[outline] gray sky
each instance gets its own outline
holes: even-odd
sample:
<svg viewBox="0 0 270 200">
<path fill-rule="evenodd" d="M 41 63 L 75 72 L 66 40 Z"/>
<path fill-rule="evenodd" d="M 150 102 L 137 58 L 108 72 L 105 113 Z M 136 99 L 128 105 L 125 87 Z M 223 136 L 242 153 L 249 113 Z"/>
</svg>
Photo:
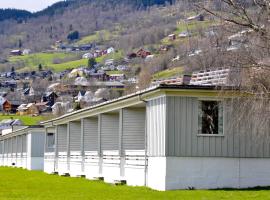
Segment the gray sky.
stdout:
<svg viewBox="0 0 270 200">
<path fill-rule="evenodd" d="M 30 11 L 38 11 L 43 9 L 56 2 L 61 1 L 59 0 L 0 0 L 0 8 L 11 8 L 24 9 Z"/>
</svg>

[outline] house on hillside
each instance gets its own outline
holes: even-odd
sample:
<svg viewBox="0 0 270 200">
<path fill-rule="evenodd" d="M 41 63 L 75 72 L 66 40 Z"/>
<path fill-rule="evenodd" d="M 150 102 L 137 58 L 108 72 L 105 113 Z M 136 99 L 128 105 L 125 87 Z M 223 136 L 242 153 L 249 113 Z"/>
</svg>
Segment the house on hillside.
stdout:
<svg viewBox="0 0 270 200">
<path fill-rule="evenodd" d="M 10 55 L 15 56 L 21 56 L 22 55 L 22 51 L 17 49 L 18 50 L 14 50 L 10 51 Z"/>
<path fill-rule="evenodd" d="M 174 34 L 170 34 L 169 36 L 168 34 L 168 39 L 172 41 L 176 39 L 176 35 Z"/>
<path fill-rule="evenodd" d="M 150 55 L 151 55 L 151 52 L 148 51 L 141 48 L 141 49 L 138 50 L 136 54 L 137 54 L 137 57 L 145 58 Z"/>
<path fill-rule="evenodd" d="M 50 107 L 54 105 L 58 96 L 55 92 L 49 92 L 45 94 L 42 98 L 42 102 L 47 102 L 47 103 L 46 105 Z"/>
<path fill-rule="evenodd" d="M 2 106 L 3 107 L 3 111 L 7 113 L 16 113 L 17 109 L 21 104 L 21 101 L 17 100 L 5 100 Z"/>
<path fill-rule="evenodd" d="M 35 103 L 31 103 L 27 104 L 21 104 L 17 109 L 17 114 L 22 116 L 25 115 L 37 115 L 39 114 L 39 110 Z"/>
</svg>

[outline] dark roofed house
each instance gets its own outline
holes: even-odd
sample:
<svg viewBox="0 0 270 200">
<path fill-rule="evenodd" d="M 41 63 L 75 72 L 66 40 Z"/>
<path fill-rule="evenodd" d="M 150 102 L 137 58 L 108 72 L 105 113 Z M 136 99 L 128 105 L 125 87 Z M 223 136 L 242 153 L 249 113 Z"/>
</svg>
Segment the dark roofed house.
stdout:
<svg viewBox="0 0 270 200">
<path fill-rule="evenodd" d="M 43 97 L 43 102 L 47 102 L 47 105 L 51 107 L 52 106 L 55 104 L 56 100 L 58 97 L 58 95 L 54 92 L 50 92 L 48 93 L 44 96 Z"/>
<path fill-rule="evenodd" d="M 22 55 L 22 51 L 20 50 L 13 50 L 9 53 L 11 54 L 9 55 L 18 56 Z"/>
</svg>

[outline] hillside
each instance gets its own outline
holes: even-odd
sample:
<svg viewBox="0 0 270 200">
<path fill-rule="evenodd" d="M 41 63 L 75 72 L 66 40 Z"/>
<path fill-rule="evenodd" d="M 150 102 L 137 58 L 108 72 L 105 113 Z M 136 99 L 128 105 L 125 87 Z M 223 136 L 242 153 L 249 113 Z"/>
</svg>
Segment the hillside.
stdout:
<svg viewBox="0 0 270 200">
<path fill-rule="evenodd" d="M 114 7 L 119 4 L 124 4 L 131 5 L 136 9 L 140 9 L 155 5 L 163 5 L 167 3 L 173 4 L 173 0 L 139 0 L 135 1 L 129 0 L 118 0 L 114 1 L 106 0 L 101 1 L 93 0 L 68 0 L 66 1 L 61 1 L 56 3 L 41 11 L 35 12 L 37 13 L 32 13 L 24 10 L 12 9 L 0 9 L 0 21 L 8 20 L 11 19 L 19 21 L 24 20 L 26 20 L 30 18 L 36 18 L 40 16 L 53 16 L 59 14 L 63 14 L 66 10 L 67 9 L 71 9 L 69 8 L 75 9 L 82 6 L 86 6 L 90 3 L 105 4 L 109 3 L 112 7 Z"/>
</svg>

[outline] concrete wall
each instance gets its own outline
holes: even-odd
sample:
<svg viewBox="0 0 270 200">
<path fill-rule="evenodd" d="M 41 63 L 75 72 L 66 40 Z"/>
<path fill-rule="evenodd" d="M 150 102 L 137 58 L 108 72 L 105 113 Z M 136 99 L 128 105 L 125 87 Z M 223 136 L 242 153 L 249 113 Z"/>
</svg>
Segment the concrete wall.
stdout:
<svg viewBox="0 0 270 200">
<path fill-rule="evenodd" d="M 269 167 L 270 163 L 270 159 L 256 158 L 224 158 L 218 157 L 214 158 L 210 157 L 187 157 L 183 158 L 179 157 L 166 157 L 166 190 L 181 189 L 188 189 L 192 188 L 199 189 L 222 188 L 244 188 L 260 186 L 270 186 L 270 172 Z"/>
</svg>

